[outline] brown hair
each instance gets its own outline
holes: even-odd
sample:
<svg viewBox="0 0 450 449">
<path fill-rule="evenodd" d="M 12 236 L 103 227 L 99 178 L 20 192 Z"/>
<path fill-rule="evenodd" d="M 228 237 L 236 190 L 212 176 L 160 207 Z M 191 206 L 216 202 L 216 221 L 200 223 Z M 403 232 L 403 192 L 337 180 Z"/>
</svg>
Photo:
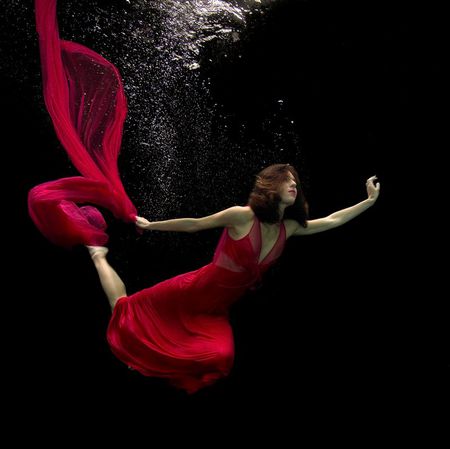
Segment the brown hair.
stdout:
<svg viewBox="0 0 450 449">
<path fill-rule="evenodd" d="M 297 186 L 297 196 L 294 204 L 286 208 L 284 214 L 284 218 L 292 218 L 299 222 L 303 227 L 307 228 L 308 209 L 308 205 L 305 199 L 300 183 L 298 174 L 294 167 L 289 164 L 272 164 L 261 171 L 257 174 L 253 189 L 249 196 L 248 204 L 260 221 L 271 223 L 276 223 L 280 222 L 279 209 L 279 205 L 281 198 L 278 192 L 280 185 L 288 179 L 289 172 L 294 176 Z"/>
</svg>

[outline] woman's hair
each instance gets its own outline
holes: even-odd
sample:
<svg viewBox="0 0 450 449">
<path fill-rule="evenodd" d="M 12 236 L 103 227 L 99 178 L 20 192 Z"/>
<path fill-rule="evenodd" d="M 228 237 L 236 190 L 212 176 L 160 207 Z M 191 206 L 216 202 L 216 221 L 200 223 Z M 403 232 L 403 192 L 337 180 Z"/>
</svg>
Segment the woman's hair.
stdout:
<svg viewBox="0 0 450 449">
<path fill-rule="evenodd" d="M 297 186 L 297 196 L 294 204 L 286 208 L 284 214 L 284 218 L 292 218 L 299 222 L 303 227 L 307 228 L 308 206 L 301 187 L 298 174 L 294 167 L 289 164 L 273 164 L 260 171 L 256 176 L 256 180 L 252 191 L 249 196 L 248 204 L 260 221 L 271 223 L 276 223 L 280 222 L 279 209 L 279 205 L 281 198 L 278 192 L 280 185 L 288 180 L 288 174 L 290 173 L 294 176 Z"/>
</svg>

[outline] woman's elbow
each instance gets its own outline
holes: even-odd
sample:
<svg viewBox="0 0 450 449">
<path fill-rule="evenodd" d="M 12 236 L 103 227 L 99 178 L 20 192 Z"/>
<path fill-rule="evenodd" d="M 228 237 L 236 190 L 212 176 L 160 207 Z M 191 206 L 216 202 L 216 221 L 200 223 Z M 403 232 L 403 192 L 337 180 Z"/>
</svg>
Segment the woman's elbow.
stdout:
<svg viewBox="0 0 450 449">
<path fill-rule="evenodd" d="M 327 228 L 329 229 L 333 229 L 342 225 L 346 222 L 341 218 L 343 217 L 328 217 L 327 222 Z"/>
<path fill-rule="evenodd" d="M 188 224 L 185 229 L 186 232 L 190 233 L 194 233 L 199 231 L 202 230 L 202 226 L 199 220 L 200 219 L 197 219 L 193 218 Z"/>
</svg>

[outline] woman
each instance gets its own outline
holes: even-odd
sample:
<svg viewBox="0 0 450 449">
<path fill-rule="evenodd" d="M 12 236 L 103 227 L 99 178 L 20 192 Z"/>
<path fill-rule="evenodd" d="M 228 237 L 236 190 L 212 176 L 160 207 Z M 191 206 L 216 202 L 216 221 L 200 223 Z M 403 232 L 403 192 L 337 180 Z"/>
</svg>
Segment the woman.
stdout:
<svg viewBox="0 0 450 449">
<path fill-rule="evenodd" d="M 224 229 L 211 263 L 201 268 L 164 281 L 128 297 L 124 284 L 106 260 L 107 248 L 100 246 L 87 246 L 113 311 L 107 334 L 108 341 L 114 354 L 129 366 L 145 375 L 167 378 L 172 384 L 192 393 L 229 373 L 232 367 L 234 352 L 232 332 L 228 320 L 228 308 L 250 288 L 254 288 L 260 281 L 263 274 L 281 256 L 286 240 L 292 236 L 307 235 L 325 231 L 344 224 L 370 207 L 378 198 L 380 186 L 372 176 L 366 183 L 368 198 L 353 206 L 336 212 L 324 218 L 307 221 L 307 205 L 302 193 L 296 170 L 290 164 L 274 164 L 264 169 L 258 175 L 247 206 L 235 206 L 203 218 L 185 218 L 152 222 L 137 216 L 136 225 L 145 230 L 192 232 L 219 227 Z"/>
<path fill-rule="evenodd" d="M 107 334 L 112 351 L 125 363 L 145 375 L 167 378 L 173 384 L 191 393 L 228 374 L 232 366 L 234 353 L 233 338 L 228 319 L 228 308 L 248 289 L 257 286 L 264 272 L 280 257 L 287 238 L 327 230 L 345 223 L 367 209 L 378 198 L 379 186 L 374 184 L 375 176 L 367 181 L 368 200 L 318 220 L 307 220 L 307 207 L 300 188 L 297 172 L 289 164 L 275 164 L 259 173 L 247 206 L 233 207 L 204 218 L 190 218 L 153 222 L 136 216 L 137 212 L 122 183 L 117 164 L 127 106 L 126 96 L 118 69 L 99 54 L 80 44 L 60 38 L 56 14 L 56 0 L 35 0 L 36 28 L 38 33 L 45 103 L 62 146 L 80 175 L 42 183 L 29 190 L 28 207 L 31 219 L 46 238 L 58 245 L 69 248 L 82 244 L 88 248 L 113 311 Z M 173 277 L 128 297 L 123 283 L 106 259 L 107 225 L 100 210 L 95 205 L 110 211 L 116 219 L 134 223 L 141 229 L 191 232 L 217 227 L 224 229 L 211 263 L 196 270 Z"/>
</svg>

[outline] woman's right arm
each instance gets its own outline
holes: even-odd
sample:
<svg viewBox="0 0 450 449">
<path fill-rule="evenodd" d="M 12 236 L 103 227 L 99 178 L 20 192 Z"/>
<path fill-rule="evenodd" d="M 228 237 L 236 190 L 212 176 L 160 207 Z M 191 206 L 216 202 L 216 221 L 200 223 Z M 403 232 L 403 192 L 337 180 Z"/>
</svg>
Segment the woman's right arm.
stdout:
<svg viewBox="0 0 450 449">
<path fill-rule="evenodd" d="M 144 230 L 174 231 L 179 232 L 194 232 L 195 228 L 195 223 L 196 219 L 192 218 L 185 218 L 173 219 L 161 221 L 157 221 L 151 222 L 146 219 L 142 217 L 136 217 L 136 226 Z"/>
<path fill-rule="evenodd" d="M 182 218 L 151 222 L 142 217 L 136 217 L 136 226 L 145 230 L 172 231 L 175 232 L 190 232 L 190 233 L 218 227 L 230 227 L 244 223 L 248 218 L 248 208 L 240 206 L 234 206 L 229 208 L 208 216 L 200 218 Z"/>
</svg>

